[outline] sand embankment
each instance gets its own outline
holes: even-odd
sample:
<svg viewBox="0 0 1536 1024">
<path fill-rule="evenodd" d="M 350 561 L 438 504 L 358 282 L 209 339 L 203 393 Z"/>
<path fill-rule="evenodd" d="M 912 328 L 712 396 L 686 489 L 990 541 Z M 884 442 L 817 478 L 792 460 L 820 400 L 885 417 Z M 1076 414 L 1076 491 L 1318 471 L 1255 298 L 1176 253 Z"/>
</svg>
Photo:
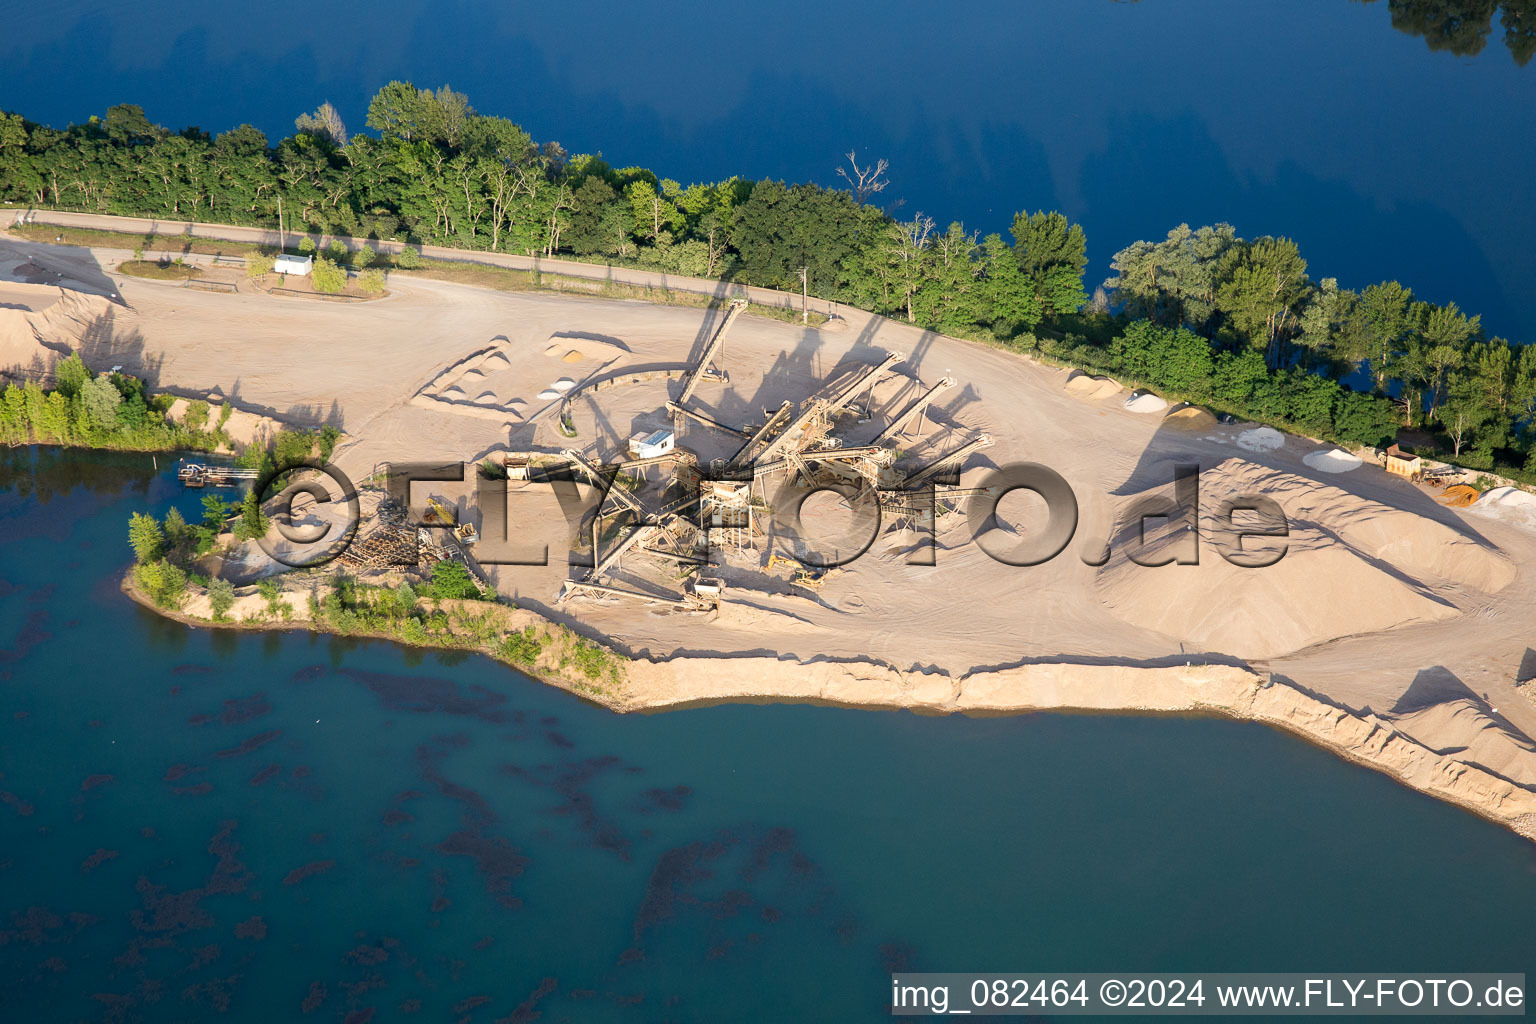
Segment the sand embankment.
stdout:
<svg viewBox="0 0 1536 1024">
<path fill-rule="evenodd" d="M 707 701 L 758 700 L 807 700 L 861 706 L 951 712 L 1014 712 L 1068 710 L 1105 712 L 1208 713 L 1263 723 L 1297 735 L 1357 763 L 1379 770 L 1418 790 L 1461 806 L 1536 840 L 1536 793 L 1492 772 L 1425 746 L 1376 715 L 1356 715 L 1286 682 L 1232 666 L 1201 665 L 1153 667 L 1043 663 L 969 673 L 957 678 L 942 672 L 906 672 L 866 662 L 800 662 L 761 658 L 679 658 L 631 663 L 625 701 L 616 710 L 656 709 Z"/>
</svg>

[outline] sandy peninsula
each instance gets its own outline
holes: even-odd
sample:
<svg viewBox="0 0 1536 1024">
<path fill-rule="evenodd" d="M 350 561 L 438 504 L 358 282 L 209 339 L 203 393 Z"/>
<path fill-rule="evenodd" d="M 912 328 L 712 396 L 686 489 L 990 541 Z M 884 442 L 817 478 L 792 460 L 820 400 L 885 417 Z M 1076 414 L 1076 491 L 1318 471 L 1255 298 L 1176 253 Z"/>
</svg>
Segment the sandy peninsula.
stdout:
<svg viewBox="0 0 1536 1024">
<path fill-rule="evenodd" d="M 333 461 L 356 482 L 403 463 L 463 464 L 462 479 L 414 484 L 410 506 L 436 498 L 483 534 L 468 558 L 505 600 L 503 632 L 540 624 L 601 641 L 626 657 L 621 676 L 588 696 L 622 712 L 720 700 L 804 700 L 954 713 L 1055 709 L 1211 713 L 1269 723 L 1536 838 L 1536 704 L 1518 688 L 1536 658 L 1536 531 L 1520 503 L 1458 510 L 1437 502 L 1437 494 L 1310 440 L 1215 418 L 1013 354 L 844 309 L 822 329 L 740 314 L 721 345 L 712 346 L 728 313 L 590 297 L 494 291 L 396 275 L 384 300 L 341 305 L 195 290 L 115 274 L 126 253 L 6 240 L 0 251 L 0 366 L 37 371 L 72 350 L 97 367 L 123 366 L 161 391 L 226 400 L 250 416 L 344 431 Z M 1027 490 L 998 496 L 999 471 L 1024 463 L 1045 465 L 1072 488 L 1076 527 L 1057 556 L 1025 567 L 1005 559 L 1047 533 L 1047 509 Z M 1216 545 L 1226 501 L 1257 496 L 1279 505 L 1288 526 L 1283 559 L 1260 568 L 1237 566 Z M 755 526 L 694 515 L 708 564 L 696 568 L 668 510 L 737 463 L 749 481 L 788 479 L 749 494 Z M 832 463 L 872 481 L 930 479 L 953 501 L 886 500 L 873 527 L 854 497 L 799 496 Z M 1199 466 L 1196 530 L 1158 519 L 1142 544 L 1136 511 L 1173 497 L 1178 466 Z M 632 439 L 669 430 L 682 457 L 649 462 L 634 455 Z M 495 564 L 489 550 L 548 551 L 547 565 Z M 534 470 L 532 479 L 476 480 L 483 461 Z M 581 692 L 552 656 L 527 671 Z M 786 558 L 846 564 L 807 575 L 773 559 Z M 598 486 L 578 466 L 618 467 L 619 481 Z M 825 423 L 810 416 L 815 400 L 832 403 Z M 791 527 L 782 515 L 796 500 L 805 504 Z"/>
</svg>

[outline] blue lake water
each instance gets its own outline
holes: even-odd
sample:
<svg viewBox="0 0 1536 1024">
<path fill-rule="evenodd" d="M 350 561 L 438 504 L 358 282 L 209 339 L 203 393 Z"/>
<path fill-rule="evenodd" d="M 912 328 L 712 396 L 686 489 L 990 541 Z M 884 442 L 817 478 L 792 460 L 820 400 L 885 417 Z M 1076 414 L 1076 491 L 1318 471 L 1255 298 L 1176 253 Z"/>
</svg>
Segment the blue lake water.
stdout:
<svg viewBox="0 0 1536 1024">
<path fill-rule="evenodd" d="M 723 706 L 652 715 L 615 716 L 488 661 L 310 635 L 193 630 L 156 618 L 119 594 L 128 512 L 197 505 L 145 456 L 0 449 L 0 1020 L 150 1020 L 469 1020 L 621 1021 L 884 1020 L 889 970 L 1532 970 L 1536 962 L 1536 845 L 1265 727 L 1212 719 L 1049 715 L 969 719 L 803 706 Z"/>
<path fill-rule="evenodd" d="M 1231 221 L 1242 235 L 1287 234 L 1297 239 L 1315 277 L 1335 276 L 1348 288 L 1396 277 L 1425 298 L 1481 313 L 1489 330 L 1522 342 L 1536 339 L 1536 219 L 1529 168 L 1536 164 L 1536 62 L 1521 69 L 1503 46 L 1497 14 L 1485 50 L 1474 58 L 1432 51 L 1421 38 L 1393 30 L 1388 4 L 1337 0 L 1141 0 L 1043 0 L 1037 3 L 830 5 L 799 0 L 767 6 L 684 2 L 590 6 L 480 0 L 383 0 L 367 6 L 313 5 L 291 13 L 151 0 L 133 4 L 63 1 L 8 10 L 0 42 L 0 105 L 60 126 L 122 102 L 140 102 L 157 121 L 218 131 L 249 121 L 275 137 L 291 132 L 293 117 L 330 99 L 353 129 L 362 128 L 368 96 L 392 77 L 455 86 L 483 111 L 511 116 L 541 140 L 557 139 L 574 152 L 601 150 L 616 165 L 641 164 L 684 182 L 739 174 L 836 184 L 835 167 L 848 149 L 891 160 L 891 185 L 880 200 L 985 231 L 1003 230 L 1016 209 L 1058 208 L 1084 223 L 1089 241 L 1089 287 L 1108 276 L 1111 254 L 1137 238 L 1160 238 L 1175 224 Z"/>
</svg>

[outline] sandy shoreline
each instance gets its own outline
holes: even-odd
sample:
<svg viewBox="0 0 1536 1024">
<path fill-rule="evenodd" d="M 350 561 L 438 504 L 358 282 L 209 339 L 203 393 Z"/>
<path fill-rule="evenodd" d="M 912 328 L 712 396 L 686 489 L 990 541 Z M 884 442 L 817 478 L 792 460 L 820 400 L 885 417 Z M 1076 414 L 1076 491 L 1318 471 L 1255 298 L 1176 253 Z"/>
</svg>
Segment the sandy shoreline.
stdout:
<svg viewBox="0 0 1536 1024">
<path fill-rule="evenodd" d="M 984 433 L 995 443 L 965 463 L 964 488 L 1009 462 L 1043 460 L 1072 484 L 1081 511 L 1077 539 L 1057 559 L 1021 570 L 983 550 L 988 537 L 1026 536 L 1040 525 L 1027 503 L 1004 513 L 984 538 L 959 514 L 934 529 L 934 562 L 911 561 L 914 531 L 897 520 L 884 525 L 867 553 L 810 592 L 769 559 L 783 538 L 723 547 L 709 566 L 727 585 L 718 611 L 702 614 L 675 603 L 677 564 L 644 555 L 626 558 L 610 578 L 628 597 L 561 594 L 580 569 L 580 536 L 561 501 L 600 502 L 586 483 L 562 498 L 548 486 L 510 483 L 483 502 L 475 479 L 416 485 L 413 506 L 433 495 L 478 521 L 486 536 L 517 523 L 518 543 L 546 549 L 546 562 L 501 561 L 487 575 L 504 600 L 499 628 L 533 629 L 561 652 L 587 636 L 625 654 L 622 685 L 582 680 L 553 656 L 517 669 L 619 711 L 653 711 L 712 701 L 811 701 L 939 714 L 1062 711 L 1218 714 L 1273 725 L 1521 832 L 1536 836 L 1536 703 L 1516 688 L 1536 662 L 1536 531 L 1515 519 L 1446 507 L 1431 493 L 1367 464 L 1342 473 L 1317 466 L 1315 441 L 1247 426 L 1131 406 L 1119 384 L 1071 374 L 1018 355 L 849 311 L 845 330 L 835 332 L 744 315 L 723 351 L 728 375 L 699 387 L 699 408 L 734 432 L 891 356 L 901 372 L 866 393 L 836 439 L 855 451 L 891 429 L 923 390 L 953 379 L 893 447 L 913 468 Z M 394 460 L 472 465 L 498 453 L 575 451 L 600 465 L 617 460 L 631 437 L 669 426 L 701 466 L 732 456 L 742 437 L 668 415 L 672 372 L 698 358 L 719 315 L 603 298 L 503 292 L 430 281 L 400 281 L 385 302 L 305 305 L 139 283 L 108 270 L 124 254 L 9 241 L 0 247 L 0 272 L 23 259 L 119 290 L 123 301 L 19 292 L 0 338 L 0 364 L 45 366 L 71 348 L 96 365 L 123 364 L 159 389 L 190 397 L 218 394 L 249 414 L 300 427 L 328 423 L 345 432 L 334 461 L 356 481 Z M 1201 465 L 1200 537 L 1225 497 L 1252 492 L 1274 499 L 1290 518 L 1289 554 L 1271 570 L 1240 569 L 1207 547 L 1199 563 L 1152 568 L 1128 561 L 1121 520 L 1128 507 L 1169 491 L 1174 464 Z M 547 396 L 555 382 L 619 374 L 630 386 L 593 389 L 572 406 L 576 434 L 560 431 Z M 673 478 L 656 473 L 635 481 L 640 501 L 660 508 Z M 307 609 L 291 608 L 293 622 L 243 623 L 240 628 L 306 628 Z M 836 516 L 821 510 L 829 543 L 840 543 Z M 469 651 L 468 640 L 446 636 L 444 646 Z"/>
<path fill-rule="evenodd" d="M 1298 737 L 1351 762 L 1386 774 L 1408 787 L 1459 806 L 1536 841 L 1536 794 L 1488 771 L 1433 751 L 1376 716 L 1361 716 L 1327 702 L 1282 679 L 1227 665 L 1146 666 L 1039 663 L 953 676 L 941 670 L 905 672 L 866 660 L 843 661 L 681 656 L 657 660 L 633 659 L 623 665 L 623 678 L 617 693 L 597 693 L 573 684 L 570 674 L 551 670 L 553 666 L 517 667 L 524 674 L 618 713 L 661 712 L 718 703 L 806 703 L 939 714 L 1016 714 L 1036 712 L 1076 712 L 1118 714 L 1204 714 L 1260 723 Z M 125 576 L 122 592 L 148 610 L 188 626 L 256 631 L 297 630 L 402 643 L 398 638 L 380 633 L 342 633 L 307 619 L 288 621 L 215 620 L 158 607 Z M 496 605 L 509 629 L 545 619 L 529 611 Z M 495 650 L 483 645 L 469 648 L 426 645 L 428 649 L 474 650 L 495 658 Z"/>
</svg>

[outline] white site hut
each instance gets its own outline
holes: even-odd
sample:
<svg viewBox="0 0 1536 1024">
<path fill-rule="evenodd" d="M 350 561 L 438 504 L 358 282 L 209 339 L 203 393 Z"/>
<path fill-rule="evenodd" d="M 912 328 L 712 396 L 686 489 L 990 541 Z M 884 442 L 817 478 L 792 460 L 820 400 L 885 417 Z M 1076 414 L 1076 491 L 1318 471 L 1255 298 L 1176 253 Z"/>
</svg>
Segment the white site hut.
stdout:
<svg viewBox="0 0 1536 1024">
<path fill-rule="evenodd" d="M 629 449 L 632 456 L 641 459 L 658 457 L 672 451 L 675 445 L 675 437 L 673 431 L 661 429 L 648 433 L 638 433 L 632 436 L 629 442 Z"/>
<path fill-rule="evenodd" d="M 313 261 L 312 255 L 294 255 L 285 253 L 277 255 L 274 259 L 273 269 L 276 273 L 288 275 L 306 276 L 310 274 Z"/>
</svg>

